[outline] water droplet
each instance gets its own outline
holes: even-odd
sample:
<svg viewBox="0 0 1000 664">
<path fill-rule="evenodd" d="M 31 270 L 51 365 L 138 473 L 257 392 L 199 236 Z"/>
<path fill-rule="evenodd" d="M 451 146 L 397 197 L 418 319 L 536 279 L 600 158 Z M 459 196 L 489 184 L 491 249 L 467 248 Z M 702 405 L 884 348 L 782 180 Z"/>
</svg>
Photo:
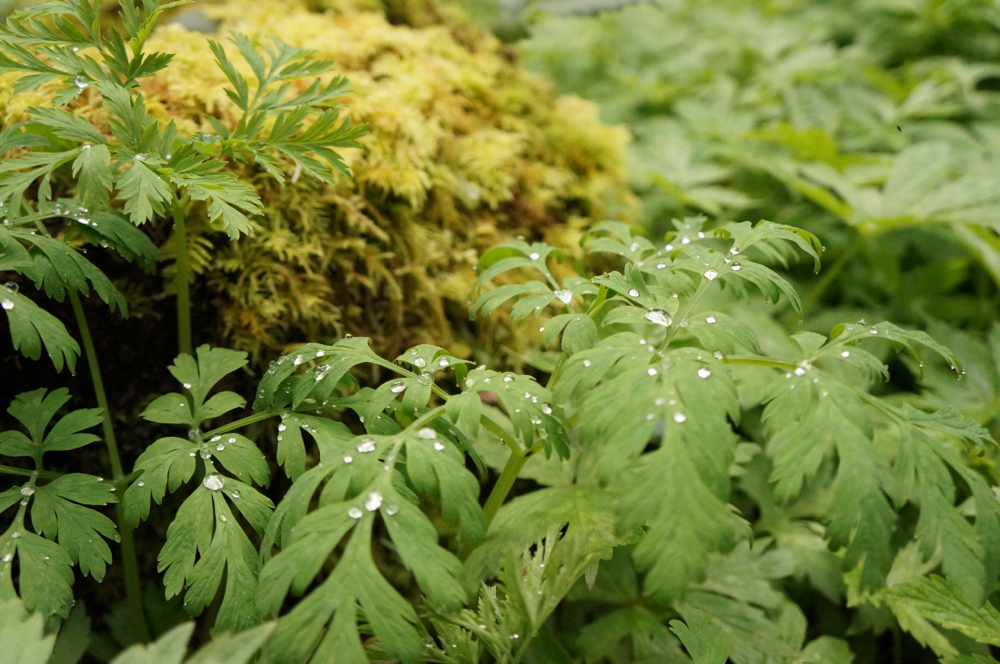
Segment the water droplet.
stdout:
<svg viewBox="0 0 1000 664">
<path fill-rule="evenodd" d="M 508 383 L 510 383 L 514 381 L 514 380 L 513 376 L 507 375 L 503 378 L 503 382 Z"/>
<path fill-rule="evenodd" d="M 137 484 L 138 487 L 144 487 L 145 485 L 144 481 L 139 481 Z"/>
<path fill-rule="evenodd" d="M 731 266 L 732 271 L 736 272 L 741 270 L 741 264 L 737 262 L 733 262 Z"/>
<path fill-rule="evenodd" d="M 675 412 L 673 416 L 673 420 L 677 423 L 682 423 L 686 421 L 686 415 L 680 412 Z"/>
<path fill-rule="evenodd" d="M 417 433 L 418 437 L 427 440 L 432 440 L 436 438 L 436 431 L 429 427 L 425 427 L 420 429 Z"/>
<path fill-rule="evenodd" d="M 425 386 L 429 386 L 433 384 L 433 376 L 429 373 L 424 372 L 418 376 L 418 382 Z"/>
<path fill-rule="evenodd" d="M 673 323 L 672 319 L 663 310 L 649 310 L 643 317 L 650 322 L 665 327 L 669 326 Z"/>
<path fill-rule="evenodd" d="M 639 292 L 637 289 L 633 288 L 628 291 L 628 295 L 631 297 L 637 297 L 639 296 Z"/>
<path fill-rule="evenodd" d="M 13 531 L 10 537 L 15 539 L 21 537 L 21 532 L 19 531 Z"/>
<path fill-rule="evenodd" d="M 717 321 L 716 317 L 713 315 L 708 315 L 705 320 L 706 320 L 706 323 L 711 324 L 715 324 Z"/>
<path fill-rule="evenodd" d="M 282 423 L 278 425 L 277 429 L 280 433 L 281 432 L 285 431 L 287 427 L 286 426 L 284 423 Z"/>
<path fill-rule="evenodd" d="M 873 335 L 877 335 L 878 334 L 878 330 L 874 327 L 872 327 L 868 329 L 869 333 Z"/>
<path fill-rule="evenodd" d="M 367 500 L 364 505 L 368 511 L 375 511 L 382 505 L 383 497 L 381 493 L 377 491 L 373 491 L 368 494 Z"/>
<path fill-rule="evenodd" d="M 592 364 L 593 363 L 589 360 L 583 360 L 582 364 L 583 364 L 584 367 L 590 367 Z"/>
<path fill-rule="evenodd" d="M 224 523 L 227 522 L 227 516 L 225 515 L 220 515 L 219 518 L 220 521 Z"/>
<path fill-rule="evenodd" d="M 444 368 L 449 366 L 450 362 L 448 358 L 442 357 L 443 358 L 439 359 L 438 364 L 440 367 Z"/>
<path fill-rule="evenodd" d="M 298 355 L 294 358 L 293 362 L 293 366 L 297 366 L 304 362 L 305 360 L 304 356 L 300 355 Z"/>
<path fill-rule="evenodd" d="M 20 493 L 22 496 L 29 497 L 35 493 L 34 487 L 29 484 L 27 484 L 20 489 Z"/>
<path fill-rule="evenodd" d="M 707 379 L 711 375 L 711 371 L 706 367 L 702 367 L 697 371 L 699 378 Z"/>
<path fill-rule="evenodd" d="M 646 370 L 649 376 L 654 376 L 658 375 L 658 371 L 656 368 L 650 367 Z"/>
<path fill-rule="evenodd" d="M 718 272 L 714 269 L 710 268 L 704 272 L 703 275 L 705 278 L 711 281 L 718 277 Z"/>
<path fill-rule="evenodd" d="M 13 555 L 10 553 L 8 553 L 3 556 L 2 560 L 4 563 L 8 563 L 12 561 Z"/>
<path fill-rule="evenodd" d="M 426 363 L 426 362 L 423 357 L 419 357 L 415 359 L 413 363 L 415 367 L 421 368 L 425 367 Z"/>
<path fill-rule="evenodd" d="M 548 405 L 550 404 L 542 404 L 541 411 L 545 414 L 551 414 L 552 412 L 552 408 Z"/>
<path fill-rule="evenodd" d="M 225 448 L 224 444 L 220 443 L 215 447 L 216 451 L 223 451 L 226 449 Z M 281 437 L 279 435 L 279 441 Z"/>
<path fill-rule="evenodd" d="M 358 452 L 363 453 L 369 453 L 375 451 L 376 447 L 376 443 L 370 439 L 364 439 L 357 447 Z"/>
<path fill-rule="evenodd" d="M 443 451 L 445 449 L 445 445 L 439 441 L 435 441 L 433 446 L 435 450 L 439 451 Z"/>
<path fill-rule="evenodd" d="M 206 475 L 203 481 L 203 485 L 208 489 L 212 491 L 217 491 L 222 489 L 225 484 L 225 478 L 218 474 L 213 473 L 213 474 Z"/>
<path fill-rule="evenodd" d="M 538 260 L 540 256 L 537 252 L 533 252 L 529 254 L 529 258 L 534 261 L 534 260 Z"/>
<path fill-rule="evenodd" d="M 840 355 L 842 358 L 846 358 L 850 356 L 850 351 L 845 350 L 841 352 Z"/>
<path fill-rule="evenodd" d="M 406 384 L 402 381 L 398 380 L 391 383 L 390 387 L 390 391 L 395 394 L 400 393 L 406 389 Z"/>
<path fill-rule="evenodd" d="M 358 519 L 362 518 L 363 514 L 362 510 L 357 507 L 350 507 L 347 513 L 350 518 L 354 519 Z"/>
<path fill-rule="evenodd" d="M 12 299 L 3 299 L 0 304 L 4 310 L 12 310 L 15 305 Z"/>
<path fill-rule="evenodd" d="M 138 162 L 143 162 L 147 160 L 150 154 L 146 153 L 135 154 L 134 160 Z"/>
<path fill-rule="evenodd" d="M 385 512 L 387 515 L 392 516 L 398 513 L 399 506 L 395 504 L 391 504 L 386 507 Z"/>
<path fill-rule="evenodd" d="M 323 364 L 316 368 L 315 381 L 319 381 L 326 377 L 330 370 L 331 370 L 331 366 L 327 364 Z"/>
<path fill-rule="evenodd" d="M 573 292 L 567 289 L 560 289 L 555 291 L 554 290 L 554 295 L 561 301 L 565 304 L 569 304 L 573 297 Z"/>
<path fill-rule="evenodd" d="M 88 87 L 90 83 L 84 76 L 80 75 L 75 77 L 74 82 L 75 86 L 82 90 Z"/>
</svg>

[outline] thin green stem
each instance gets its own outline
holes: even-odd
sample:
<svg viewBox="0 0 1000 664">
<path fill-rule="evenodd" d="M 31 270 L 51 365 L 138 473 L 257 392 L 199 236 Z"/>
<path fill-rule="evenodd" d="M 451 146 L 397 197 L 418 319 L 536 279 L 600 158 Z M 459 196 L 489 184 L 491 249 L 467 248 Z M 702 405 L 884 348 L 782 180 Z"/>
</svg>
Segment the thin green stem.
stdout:
<svg viewBox="0 0 1000 664">
<path fill-rule="evenodd" d="M 497 423 L 485 415 L 481 415 L 480 422 L 485 429 L 500 438 L 503 443 L 515 453 L 522 453 L 522 449 L 515 439 Z"/>
<path fill-rule="evenodd" d="M 0 465 L 0 474 L 3 474 L 29 477 L 36 476 L 47 479 L 56 479 L 64 475 L 63 473 L 53 472 L 54 471 L 33 470 L 8 466 L 4 465 Z"/>
<path fill-rule="evenodd" d="M 178 337 L 179 352 L 193 355 L 192 334 L 190 316 L 191 305 L 189 281 L 190 277 L 190 269 L 188 261 L 186 228 L 184 211 L 185 203 L 184 199 L 174 197 L 171 206 L 174 225 L 175 247 L 175 286 L 177 302 Z"/>
<path fill-rule="evenodd" d="M 724 364 L 759 366 L 770 367 L 790 371 L 800 368 L 800 365 L 796 363 L 751 356 L 727 356 L 720 361 Z"/>
<path fill-rule="evenodd" d="M 107 399 L 92 337 L 87 320 L 78 295 L 75 291 L 69 289 L 69 297 L 84 346 L 84 353 L 87 361 L 91 379 L 97 402 L 102 411 L 102 426 L 110 463 L 113 475 L 117 479 L 124 475 L 114 431 Z"/>
<path fill-rule="evenodd" d="M 102 411 L 102 426 L 112 472 L 115 482 L 121 480 L 124 474 L 96 352 L 92 337 L 86 317 L 77 293 L 70 289 L 69 296 L 83 342 L 84 349 L 97 402 Z M 119 501 L 115 506 L 116 518 L 121 539 L 121 549 L 126 589 L 126 600 L 136 636 L 143 642 L 148 642 L 150 634 L 143 609 L 142 595 L 138 564 L 132 529 L 127 526 L 122 505 Z"/>
<path fill-rule="evenodd" d="M 220 435 L 234 431 L 248 425 L 278 416 L 278 414 L 269 412 L 264 412 L 248 416 L 202 434 L 202 440 L 208 439 L 216 435 Z"/>
<path fill-rule="evenodd" d="M 532 447 L 523 451 L 512 450 L 512 453 L 491 492 L 483 508 L 486 516 L 487 526 L 491 523 L 507 497 L 522 468 L 529 458 L 542 449 L 542 444 L 541 440 Z"/>
<path fill-rule="evenodd" d="M 830 286 L 835 282 L 854 258 L 863 245 L 865 238 L 859 235 L 846 251 L 838 257 L 830 269 L 824 271 L 823 276 L 801 304 L 802 314 L 808 312 L 825 293 Z"/>
<path fill-rule="evenodd" d="M 667 333 L 659 348 L 661 351 L 667 349 L 681 327 L 680 323 L 683 322 L 694 306 L 707 289 L 711 282 L 704 277 L 695 292 L 689 299 L 684 308 L 677 316 L 672 326 L 667 329 Z"/>
</svg>

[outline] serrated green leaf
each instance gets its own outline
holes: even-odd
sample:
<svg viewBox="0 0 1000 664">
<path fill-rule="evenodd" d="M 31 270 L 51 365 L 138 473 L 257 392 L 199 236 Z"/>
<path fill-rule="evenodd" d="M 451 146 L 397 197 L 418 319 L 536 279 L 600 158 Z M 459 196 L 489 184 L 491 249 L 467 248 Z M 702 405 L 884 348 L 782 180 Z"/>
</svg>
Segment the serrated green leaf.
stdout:
<svg viewBox="0 0 1000 664">
<path fill-rule="evenodd" d="M 894 603 L 901 603 L 915 608 L 920 614 L 948 629 L 956 630 L 980 643 L 1000 646 L 1000 614 L 990 603 L 978 608 L 962 598 L 959 592 L 945 580 L 936 576 L 914 579 L 887 589 L 881 594 Z"/>
<path fill-rule="evenodd" d="M 44 617 L 40 614 L 29 614 L 22 602 L 14 598 L 0 602 L 0 643 L 4 643 L 4 650 L 0 657 L 2 664 L 47 664 L 54 648 L 56 635 L 44 635 Z"/>
<path fill-rule="evenodd" d="M 48 484 L 37 486 L 31 500 L 31 517 L 34 528 L 38 533 L 58 542 L 84 574 L 89 574 L 99 581 L 103 579 L 107 564 L 111 564 L 112 556 L 111 551 L 104 539 L 119 540 L 114 522 L 104 515 L 82 505 L 105 505 L 116 501 L 111 484 L 91 475 L 69 474 L 61 477 Z"/>
<path fill-rule="evenodd" d="M 686 624 L 678 620 L 670 621 L 671 630 L 678 636 L 692 658 L 695 664 L 725 664 L 733 647 L 709 615 L 696 609 L 688 609 L 685 613 Z"/>
<path fill-rule="evenodd" d="M 117 176 L 115 184 L 118 191 L 117 197 L 125 202 L 124 210 L 134 224 L 139 225 L 151 220 L 155 214 L 163 216 L 172 199 L 173 193 L 169 185 L 153 170 L 144 163 L 137 161 L 132 166 Z"/>
<path fill-rule="evenodd" d="M 189 480 L 194 473 L 196 465 L 195 456 L 199 449 L 197 445 L 189 440 L 178 438 L 163 438 L 153 443 L 140 455 L 135 464 L 135 470 L 144 473 L 128 487 L 122 498 L 126 522 L 131 527 L 135 527 L 149 516 L 150 498 L 159 504 L 168 490 L 172 493 Z"/>
<path fill-rule="evenodd" d="M 96 435 L 81 432 L 101 422 L 101 409 L 83 409 L 70 412 L 55 423 L 46 435 L 45 431 L 56 413 L 70 398 L 67 388 L 60 388 L 49 393 L 44 387 L 17 396 L 8 409 L 9 413 L 24 425 L 29 432 L 30 438 L 16 431 L 0 432 L 0 453 L 10 456 L 28 456 L 40 459 L 45 452 L 77 449 L 99 439 Z"/>
<path fill-rule="evenodd" d="M 30 359 L 35 360 L 40 358 L 43 344 L 55 368 L 60 373 L 65 365 L 73 372 L 81 352 L 79 345 L 67 331 L 62 322 L 37 305 L 30 299 L 18 293 L 13 293 L 5 289 L 0 296 L 0 302 L 10 303 L 2 307 L 9 323 L 12 343 L 14 348 Z"/>
</svg>

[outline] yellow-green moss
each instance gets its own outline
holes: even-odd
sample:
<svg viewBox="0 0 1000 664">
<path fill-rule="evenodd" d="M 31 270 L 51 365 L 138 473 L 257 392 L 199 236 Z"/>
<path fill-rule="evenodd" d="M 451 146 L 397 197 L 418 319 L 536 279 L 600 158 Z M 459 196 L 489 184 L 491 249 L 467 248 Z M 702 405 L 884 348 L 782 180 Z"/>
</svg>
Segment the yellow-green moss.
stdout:
<svg viewBox="0 0 1000 664">
<path fill-rule="evenodd" d="M 500 345 L 524 347 L 514 330 L 497 319 L 484 332 L 466 322 L 468 292 L 478 251 L 513 236 L 544 237 L 555 244 L 572 246 L 582 225 L 608 217 L 629 218 L 635 206 L 623 169 L 627 131 L 601 125 L 594 105 L 574 97 L 554 98 L 545 82 L 520 68 L 498 40 L 465 24 L 441 24 L 443 14 L 428 0 L 325 0 L 332 11 L 317 13 L 301 2 L 274 1 L 215 5 L 205 9 L 223 21 L 217 39 L 236 29 L 261 40 L 273 36 L 335 61 L 352 82 L 353 94 L 343 100 L 354 120 L 371 126 L 362 149 L 343 151 L 355 177 L 328 186 L 305 178 L 282 187 L 255 170 L 241 173 L 259 187 L 267 209 L 255 222 L 254 235 L 232 243 L 199 223 L 192 224 L 193 265 L 201 276 L 194 296 L 211 299 L 219 313 L 225 343 L 259 358 L 305 340 L 326 340 L 347 333 L 372 336 L 388 354 L 420 341 L 497 350 Z M 232 122 L 235 110 L 222 90 L 226 80 L 214 66 L 205 36 L 168 24 L 155 33 L 147 47 L 176 53 L 171 67 L 142 84 L 152 113 L 163 120 L 175 119 L 182 132 L 209 131 L 208 114 Z M 407 7 L 420 28 L 391 24 L 385 11 L 361 11 L 372 5 L 385 5 L 391 17 Z M 8 119 L 23 112 L 26 105 L 7 98 L 0 109 Z M 103 111 L 84 102 L 79 110 L 97 120 Z"/>
</svg>

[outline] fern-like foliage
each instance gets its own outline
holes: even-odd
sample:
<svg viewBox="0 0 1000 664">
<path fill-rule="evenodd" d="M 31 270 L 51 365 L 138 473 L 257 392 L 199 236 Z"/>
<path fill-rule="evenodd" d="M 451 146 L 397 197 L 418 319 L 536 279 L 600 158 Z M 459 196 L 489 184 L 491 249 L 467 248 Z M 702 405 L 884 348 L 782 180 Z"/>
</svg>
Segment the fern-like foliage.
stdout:
<svg viewBox="0 0 1000 664">
<path fill-rule="evenodd" d="M 117 502 L 114 485 L 100 477 L 79 473 L 61 475 L 44 471 L 44 455 L 49 452 L 75 450 L 98 440 L 97 436 L 86 432 L 101 421 L 100 409 L 86 409 L 71 411 L 54 422 L 54 418 L 70 399 L 67 389 L 59 389 L 49 393 L 44 388 L 19 395 L 6 411 L 26 429 L 0 431 L 0 456 L 29 459 L 34 463 L 34 470 L 22 472 L 29 477 L 25 484 L 13 486 L 0 493 L 0 513 L 17 505 L 17 511 L 0 536 L 0 601 L 6 602 L 20 598 L 27 610 L 46 616 L 67 616 L 73 603 L 74 564 L 83 573 L 102 581 L 112 558 L 107 540 L 118 541 L 117 529 L 110 519 L 93 508 Z"/>
<path fill-rule="evenodd" d="M 225 91 L 244 113 L 234 130 L 209 115 L 217 133 L 181 136 L 174 121 L 162 127 L 149 113 L 138 83 L 170 65 L 171 54 L 143 52 L 145 43 L 161 13 L 188 1 L 130 0 L 121 4 L 120 17 L 124 34 L 103 24 L 99 3 L 88 0 L 58 0 L 29 7 L 0 26 L 0 72 L 19 72 L 14 94 L 40 86 L 59 86 L 51 107 L 30 108 L 31 121 L 14 124 L 0 133 L 0 209 L 0 269 L 24 274 L 49 296 L 62 301 L 67 291 L 88 296 L 91 288 L 112 308 L 127 314 L 124 298 L 95 266 L 68 242 L 78 232 L 83 241 L 114 248 L 125 258 L 149 269 L 160 257 L 156 247 L 134 226 L 168 214 L 181 221 L 190 202 L 204 202 L 209 222 L 235 239 L 252 231 L 249 218 L 262 210 L 257 192 L 225 168 L 231 162 L 256 162 L 281 181 L 283 158 L 295 164 L 296 170 L 329 182 L 334 172 L 349 172 L 335 148 L 355 146 L 367 130 L 340 119 L 338 99 L 348 91 L 345 78 L 335 77 L 323 86 L 316 77 L 334 69 L 331 61 L 312 59 L 311 52 L 275 41 L 266 47 L 236 33 L 232 39 L 257 78 L 253 86 L 237 71 L 220 45 L 213 44 L 218 63 L 235 89 Z M 67 364 L 72 370 L 81 350 L 58 321 L 8 285 L 0 300 L 10 323 L 13 345 L 27 356 L 37 360 L 44 345 L 58 370 Z M 66 108 L 82 95 L 101 102 L 108 113 L 107 127 L 95 125 Z M 59 170 L 70 170 L 76 190 L 74 198 L 60 198 L 52 182 Z M 41 222 L 58 219 L 67 224 L 63 237 L 55 240 Z M 306 90 L 295 90 L 297 80 L 314 79 Z"/>
<path fill-rule="evenodd" d="M 213 383 L 245 362 L 239 353 L 201 348 L 197 361 L 183 355 L 171 370 L 188 392 L 162 396 L 147 409 L 146 418 L 187 427 L 189 437 L 160 439 L 136 464 L 144 475 L 126 492 L 126 511 L 134 521 L 146 517 L 150 503 L 192 478 L 199 455 L 206 475 L 178 513 L 160 557 L 170 595 L 190 584 L 187 607 L 195 613 L 212 599 L 225 565 L 229 576 L 219 621 L 229 628 L 278 617 L 263 657 L 270 662 L 368 661 L 371 657 L 409 661 L 521 661 L 532 642 L 548 648 L 546 620 L 565 598 L 586 596 L 577 583 L 600 586 L 602 574 L 632 574 L 635 596 L 580 637 L 607 644 L 632 634 L 635 620 L 663 653 L 686 649 L 698 661 L 793 661 L 808 656 L 850 662 L 846 643 L 828 636 L 806 643 L 802 611 L 771 584 L 807 571 L 820 591 L 885 603 L 905 628 L 951 655 L 930 620 L 990 644 L 990 616 L 974 616 L 996 582 L 1000 513 L 992 490 L 971 459 L 994 443 L 987 432 L 951 408 L 928 412 L 873 396 L 867 387 L 887 370 L 869 346 L 882 341 L 917 355 L 923 346 L 961 373 L 956 357 L 928 336 L 887 323 L 838 325 L 829 337 L 803 332 L 792 336 L 799 353 L 780 358 L 766 354 L 748 324 L 703 305 L 721 287 L 743 297 L 752 287 L 770 301 L 799 302 L 792 286 L 766 263 L 788 261 L 798 249 L 818 267 L 822 248 L 815 236 L 782 224 L 730 223 L 708 232 L 698 218 L 681 221 L 660 247 L 618 223 L 601 223 L 583 238 L 589 251 L 621 259 L 622 270 L 596 275 L 557 276 L 550 263 L 561 256 L 548 245 L 512 241 L 483 255 L 479 268 L 479 287 L 509 270 L 533 270 L 542 279 L 482 293 L 472 309 L 489 313 L 513 299 L 513 317 L 540 316 L 547 343 L 561 348 L 545 387 L 530 377 L 475 367 L 435 346 L 421 344 L 390 361 L 375 354 L 364 337 L 304 346 L 274 362 L 259 384 L 252 416 L 203 435 L 202 423 L 243 405 L 234 393 L 207 396 Z M 244 480 L 267 481 L 256 446 L 230 431 L 269 417 L 276 422 L 277 460 L 294 484 L 274 510 Z M 411 575 L 422 601 L 416 608 L 378 565 L 383 545 Z M 737 490 L 749 495 L 769 516 L 756 527 L 764 538 L 751 548 L 749 524 L 732 504 Z M 232 530 L 232 503 L 262 535 L 259 581 L 251 544 Z M 504 469 L 484 506 L 471 467 Z M 741 418 L 751 408 L 761 409 L 760 442 L 742 439 Z M 392 375 L 376 387 L 361 387 L 352 371 L 368 365 Z M 544 486 L 502 503 L 521 470 Z M 673 634 L 634 601 L 682 616 Z M 466 608 L 468 593 L 479 589 L 478 609 Z"/>
<path fill-rule="evenodd" d="M 197 616 L 215 597 L 225 573 L 227 583 L 217 619 L 219 629 L 238 630 L 258 623 L 253 601 L 257 572 L 257 552 L 236 516 L 240 515 L 257 533 L 262 531 L 269 519 L 274 504 L 252 485 L 268 485 L 269 469 L 256 445 L 244 436 L 224 430 L 202 434 L 201 425 L 244 406 L 242 396 L 224 391 L 208 396 L 216 382 L 247 364 L 245 353 L 201 346 L 195 359 L 183 353 L 169 369 L 186 391 L 162 395 L 147 407 L 142 416 L 152 422 L 184 426 L 184 437 L 162 437 L 147 448 L 137 460 L 134 468 L 142 473 L 126 490 L 123 498 L 126 522 L 133 527 L 149 516 L 150 500 L 160 504 L 167 492 L 173 492 L 192 480 L 198 470 L 200 481 L 183 503 L 167 532 L 167 540 L 159 556 L 159 571 L 163 572 L 167 598 L 184 593 L 186 610 Z"/>
</svg>

